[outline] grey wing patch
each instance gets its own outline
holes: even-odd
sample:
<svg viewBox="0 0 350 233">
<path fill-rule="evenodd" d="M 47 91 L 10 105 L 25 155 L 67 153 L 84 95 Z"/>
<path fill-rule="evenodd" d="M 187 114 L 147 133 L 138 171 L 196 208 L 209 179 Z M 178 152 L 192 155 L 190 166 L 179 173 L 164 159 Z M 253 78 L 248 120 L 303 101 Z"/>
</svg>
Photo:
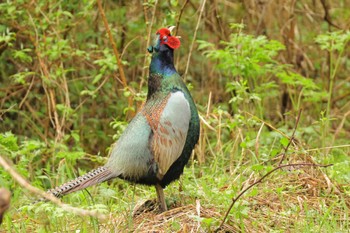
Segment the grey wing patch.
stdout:
<svg viewBox="0 0 350 233">
<path fill-rule="evenodd" d="M 106 165 L 108 167 L 113 171 L 115 171 L 124 177 L 127 177 L 133 179 L 137 179 L 147 174 L 150 168 L 150 164 L 153 157 L 149 148 L 149 140 L 151 133 L 151 129 L 145 117 L 139 113 L 138 113 L 130 123 L 120 138 L 113 146 L 111 152 L 110 157 Z"/>
</svg>

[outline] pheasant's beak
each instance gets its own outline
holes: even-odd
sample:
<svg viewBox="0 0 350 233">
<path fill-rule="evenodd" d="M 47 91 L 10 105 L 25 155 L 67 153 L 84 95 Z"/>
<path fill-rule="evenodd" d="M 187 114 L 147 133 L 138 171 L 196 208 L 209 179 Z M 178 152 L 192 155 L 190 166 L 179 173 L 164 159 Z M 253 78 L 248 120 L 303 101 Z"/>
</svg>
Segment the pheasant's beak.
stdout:
<svg viewBox="0 0 350 233">
<path fill-rule="evenodd" d="M 168 29 L 170 32 L 171 34 L 172 32 L 172 30 L 177 27 L 173 26 L 169 26 Z"/>
<path fill-rule="evenodd" d="M 152 45 L 150 45 L 147 49 L 148 52 L 152 54 L 153 52 L 157 52 L 159 48 L 160 41 L 159 40 L 159 36 L 158 34 L 154 36 Z"/>
</svg>

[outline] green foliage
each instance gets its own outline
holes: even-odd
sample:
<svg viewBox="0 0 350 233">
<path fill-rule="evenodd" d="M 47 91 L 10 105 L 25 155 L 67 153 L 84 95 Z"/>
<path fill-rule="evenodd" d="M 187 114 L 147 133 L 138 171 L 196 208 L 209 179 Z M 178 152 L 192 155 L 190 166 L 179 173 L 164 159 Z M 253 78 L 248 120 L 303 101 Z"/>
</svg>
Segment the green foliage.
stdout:
<svg viewBox="0 0 350 233">
<path fill-rule="evenodd" d="M 350 31 L 336 31 L 334 32 L 330 32 L 326 34 L 322 34 L 316 37 L 315 41 L 319 44 L 321 49 L 326 50 L 330 52 L 332 52 L 336 51 L 342 53 L 346 47 L 347 44 L 350 40 Z"/>
<path fill-rule="evenodd" d="M 0 134 L 0 141 L 1 149 L 6 151 L 7 152 L 13 152 L 18 151 L 19 148 L 17 144 L 17 137 L 10 132 L 7 132 L 3 134 Z"/>
<path fill-rule="evenodd" d="M 350 31 L 345 32 L 343 31 L 337 31 L 333 32 L 330 32 L 326 34 L 322 34 L 317 36 L 315 40 L 320 45 L 321 49 L 328 51 L 329 55 L 329 78 L 330 82 L 329 83 L 328 96 L 326 114 L 326 118 L 328 119 L 330 118 L 330 114 L 332 102 L 332 97 L 334 89 L 334 80 L 338 71 L 341 62 L 343 58 L 343 54 L 347 45 L 350 40 Z M 328 131 L 329 125 L 329 121 L 326 122 L 325 130 Z"/>
<path fill-rule="evenodd" d="M 238 31 L 230 35 L 230 41 L 221 41 L 221 46 L 215 46 L 214 44 L 204 41 L 198 41 L 199 45 L 199 49 L 204 50 L 203 54 L 207 57 L 218 62 L 216 63 L 217 69 L 227 77 L 226 87 L 226 91 L 230 93 L 232 97 L 229 102 L 232 106 L 235 113 L 241 110 L 250 112 L 255 108 L 261 110 L 257 113 L 260 115 L 264 106 L 263 100 L 269 103 L 279 95 L 278 89 L 280 88 L 278 81 L 287 86 L 289 90 L 298 89 L 299 95 L 291 94 L 294 92 L 290 90 L 290 97 L 292 101 L 294 109 L 299 109 L 301 104 L 300 99 L 301 95 L 311 102 L 318 102 L 325 93 L 318 93 L 321 95 L 315 95 L 320 89 L 314 81 L 295 72 L 288 65 L 280 63 L 276 58 L 280 51 L 286 49 L 280 42 L 273 40 L 269 40 L 264 36 L 254 36 L 245 34 L 241 31 L 245 28 L 242 24 L 234 24 L 230 27 Z M 246 108 L 252 103 L 254 103 L 254 108 Z M 223 45 L 224 49 L 220 49 Z"/>
</svg>

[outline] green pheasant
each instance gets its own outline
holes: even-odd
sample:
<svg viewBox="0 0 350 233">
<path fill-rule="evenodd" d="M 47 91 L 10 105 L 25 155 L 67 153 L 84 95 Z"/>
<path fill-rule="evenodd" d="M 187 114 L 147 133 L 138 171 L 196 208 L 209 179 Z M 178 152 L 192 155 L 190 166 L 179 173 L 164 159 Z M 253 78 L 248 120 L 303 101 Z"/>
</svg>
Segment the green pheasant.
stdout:
<svg viewBox="0 0 350 233">
<path fill-rule="evenodd" d="M 147 99 L 143 106 L 130 123 L 120 138 L 113 146 L 108 162 L 103 166 L 47 192 L 59 197 L 114 178 L 121 178 L 135 183 L 155 186 L 160 206 L 162 211 L 167 210 L 163 190 L 167 185 L 180 177 L 199 138 L 200 127 L 198 113 L 190 93 L 174 66 L 174 50 L 180 47 L 180 39 L 170 34 L 173 27 L 158 29 L 154 44 L 147 49 L 152 55 L 149 73 Z"/>
</svg>

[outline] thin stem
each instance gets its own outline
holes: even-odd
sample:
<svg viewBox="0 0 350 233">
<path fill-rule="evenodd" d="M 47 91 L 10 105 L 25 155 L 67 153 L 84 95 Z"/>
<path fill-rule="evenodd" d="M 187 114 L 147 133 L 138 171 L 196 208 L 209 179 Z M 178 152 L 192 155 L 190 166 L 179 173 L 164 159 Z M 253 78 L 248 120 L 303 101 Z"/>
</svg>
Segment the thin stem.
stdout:
<svg viewBox="0 0 350 233">
<path fill-rule="evenodd" d="M 295 138 L 294 138 L 296 130 L 298 126 L 298 122 L 299 123 L 302 110 L 303 109 L 300 109 L 297 117 L 295 125 L 291 138 L 290 137 L 289 142 L 285 149 L 283 155 L 282 153 L 282 157 L 278 165 L 280 166 L 282 163 L 288 150 L 291 143 Z"/>
<path fill-rule="evenodd" d="M 240 197 L 250 189 L 257 184 L 262 182 L 265 178 L 274 172 L 285 167 L 302 166 L 322 167 L 328 167 L 334 165 L 332 164 L 323 165 L 321 164 L 303 163 L 299 163 L 301 164 L 289 164 L 281 165 L 275 168 L 268 172 L 263 176 L 255 182 L 250 185 L 239 193 L 238 196 L 232 199 L 232 202 L 229 207 L 220 225 L 218 230 L 222 227 L 228 216 L 230 212 L 234 205 Z"/>
<path fill-rule="evenodd" d="M 124 71 L 123 66 L 120 59 L 119 52 L 118 52 L 116 44 L 113 38 L 113 36 L 110 30 L 108 23 L 102 4 L 101 0 L 97 0 L 99 11 L 108 35 L 109 37 L 110 42 L 112 46 L 114 54 L 116 58 L 119 72 L 122 85 L 126 88 L 128 87 Z"/>
<path fill-rule="evenodd" d="M 98 218 L 102 220 L 108 219 L 107 218 L 107 216 L 95 210 L 86 210 L 79 208 L 74 207 L 64 203 L 59 199 L 54 196 L 43 191 L 33 186 L 14 170 L 0 154 L 0 166 L 4 167 L 5 172 L 6 170 L 18 184 L 32 193 L 33 193 L 53 202 L 64 210 L 68 212 L 82 216 L 89 216 Z"/>
<path fill-rule="evenodd" d="M 344 145 L 330 146 L 319 148 L 314 148 L 305 150 L 305 152 L 309 152 L 321 150 L 326 149 L 341 148 L 345 148 L 350 147 L 350 144 L 346 144 Z"/>
<path fill-rule="evenodd" d="M 190 61 L 196 38 L 197 32 L 198 31 L 201 19 L 204 9 L 206 2 L 206 0 L 203 0 L 199 15 L 197 22 L 197 23 L 193 37 L 189 53 L 188 57 L 185 71 L 184 76 L 184 80 L 186 80 L 187 75 Z"/>
<path fill-rule="evenodd" d="M 330 81 L 329 85 L 328 98 L 327 105 L 326 118 L 325 132 L 323 133 L 327 133 L 329 128 L 330 114 L 331 104 L 333 88 L 334 81 L 334 77 L 333 72 L 334 74 L 333 67 L 333 58 L 332 54 L 333 46 L 333 41 L 331 41 L 331 48 L 329 52 L 329 77 Z M 325 137 L 323 137 L 323 142 L 325 139 Z M 323 146 L 325 146 L 325 143 L 323 143 Z"/>
<path fill-rule="evenodd" d="M 181 8 L 176 24 L 176 25 L 175 33 L 173 34 L 177 35 L 180 22 L 183 12 L 186 6 L 189 1 L 190 0 L 186 0 L 186 1 Z"/>
<path fill-rule="evenodd" d="M 156 0 L 154 4 L 154 6 L 151 21 L 148 28 L 148 32 L 146 46 L 148 46 L 150 44 L 152 29 L 154 23 L 155 17 L 158 1 L 159 0 Z M 146 52 L 144 59 L 142 70 L 141 82 L 140 83 L 139 89 L 141 90 L 145 79 L 146 73 L 146 72 L 147 54 Z M 145 17 L 146 15 L 146 10 L 145 12 Z M 147 26 L 147 21 L 146 23 Z M 145 19 L 147 20 L 147 18 Z"/>
<path fill-rule="evenodd" d="M 99 11 L 108 35 L 109 37 L 110 42 L 112 46 L 115 57 L 116 57 L 120 80 L 125 90 L 129 88 L 128 86 L 123 67 L 116 44 L 113 38 L 113 36 L 109 27 L 108 23 L 102 4 L 101 0 L 97 0 Z M 131 94 L 128 98 L 128 109 L 132 109 L 131 108 L 133 104 L 133 99 Z M 130 118 L 130 115 L 126 115 L 129 116 Z"/>
</svg>

